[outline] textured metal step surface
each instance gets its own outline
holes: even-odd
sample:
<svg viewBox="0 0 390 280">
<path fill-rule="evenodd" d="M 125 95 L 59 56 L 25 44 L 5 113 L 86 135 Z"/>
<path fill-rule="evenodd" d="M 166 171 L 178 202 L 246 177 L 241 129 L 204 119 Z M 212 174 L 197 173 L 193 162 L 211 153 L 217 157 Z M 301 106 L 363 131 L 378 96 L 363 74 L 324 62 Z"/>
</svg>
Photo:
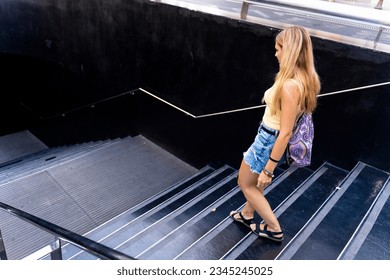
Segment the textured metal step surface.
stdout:
<svg viewBox="0 0 390 280">
<path fill-rule="evenodd" d="M 134 236 L 138 235 L 141 232 L 162 220 L 167 216 L 169 216 L 172 212 L 179 211 L 183 205 L 192 201 L 206 192 L 216 184 L 217 184 L 235 171 L 234 169 L 227 166 L 220 169 L 213 173 L 210 177 L 196 185 L 192 188 L 178 196 L 173 198 L 160 207 L 154 209 L 130 222 L 115 232 L 115 234 L 108 236 L 99 242 L 111 248 L 116 248 L 129 240 Z M 85 252 L 84 252 L 71 259 L 89 259 Z"/>
<path fill-rule="evenodd" d="M 378 198 L 366 218 L 362 222 L 358 229 L 349 243 L 340 255 L 338 259 L 345 260 L 390 260 L 390 230 L 389 232 L 390 224 L 390 183 L 388 180 L 383 190 L 378 196 Z"/>
<path fill-rule="evenodd" d="M 372 208 L 371 214 L 361 218 L 361 209 L 356 209 L 346 215 L 361 225 L 354 235 L 353 242 L 360 238 L 360 247 L 353 246 L 355 259 L 362 259 L 360 253 L 370 251 L 372 259 L 378 259 L 376 254 L 382 252 L 383 259 L 389 256 L 384 243 L 381 249 L 373 247 L 376 237 L 383 241 L 387 238 L 388 216 L 390 188 L 382 188 L 382 184 L 388 186 L 389 178 L 387 173 L 361 163 L 353 170 L 349 172 L 325 162 L 321 167 L 314 171 L 303 168 L 291 168 L 281 173 L 265 191 L 265 195 L 272 203 L 275 213 L 283 226 L 285 240 L 280 244 L 256 236 L 246 227 L 233 221 L 229 216 L 231 210 L 243 208 L 245 198 L 237 185 L 237 174 L 227 166 L 213 171 L 198 182 L 184 187 L 177 184 L 144 202 L 137 205 L 107 222 L 107 225 L 118 225 L 117 218 L 126 217 L 130 227 L 126 226 L 126 221 L 119 219 L 122 228 L 114 229 L 109 238 L 102 238 L 101 243 L 138 259 L 149 260 L 215 260 L 219 259 L 254 260 L 286 259 L 286 253 L 291 254 L 291 249 L 302 248 L 294 243 L 305 235 L 306 230 L 313 226 L 313 233 L 319 224 L 315 219 L 333 211 L 348 212 L 352 203 L 337 204 L 343 199 L 342 193 L 349 195 L 354 200 L 365 199 L 372 202 L 353 202 L 363 208 Z M 75 252 L 69 259 L 78 260 L 92 260 L 96 257 L 71 245 L 63 249 L 75 247 L 64 254 L 68 256 Z M 369 176 L 368 181 L 375 182 L 370 191 L 356 186 L 366 184 L 367 181 L 355 183 Z M 219 177 L 207 187 L 199 186 L 218 173 Z M 371 233 L 371 237 L 366 239 L 368 235 L 367 224 L 371 230 L 375 222 L 379 230 Z M 334 250 L 333 245 L 324 238 L 323 245 L 327 250 Z M 306 238 L 302 245 L 310 247 L 316 242 Z M 101 229 L 107 234 L 107 229 L 102 225 L 89 233 L 93 234 Z M 352 251 L 345 249 L 345 259 L 352 259 L 347 253 Z M 327 227 L 329 235 L 334 227 Z M 190 178 L 195 179 L 199 173 Z M 230 170 L 225 174 L 222 170 Z M 259 216 L 255 221 L 260 222 Z M 183 184 L 189 181 L 184 179 Z M 174 191 L 175 187 L 181 190 Z M 358 217 L 354 217 L 356 211 Z"/>
<path fill-rule="evenodd" d="M 0 136 L 0 165 L 20 158 L 29 154 L 43 150 L 48 149 L 48 147 L 30 132 L 26 130 L 27 131 L 22 131 L 14 133 L 8 135 Z"/>
<path fill-rule="evenodd" d="M 77 204 L 81 205 L 87 211 L 88 215 L 96 224 L 100 225 L 153 195 L 165 189 L 175 182 L 194 173 L 196 169 L 183 162 L 143 137 L 138 136 L 133 139 L 124 139 L 112 147 L 100 149 L 98 153 L 91 153 L 70 163 L 66 163 L 51 169 L 50 174 L 74 200 Z"/>
<path fill-rule="evenodd" d="M 215 203 L 222 197 L 228 193 L 237 186 L 237 179 L 235 175 L 233 178 L 229 177 L 215 186 L 206 193 L 196 199 L 196 200 L 181 207 L 179 211 L 172 213 L 161 221 L 148 228 L 143 232 L 134 237 L 130 240 L 116 249 L 128 255 L 137 257 L 150 247 L 156 244 L 158 245 L 159 241 L 163 239 L 168 235 L 176 231 L 180 231 L 185 224 L 192 220 L 198 219 L 199 213 L 212 211 L 214 202 Z"/>
<path fill-rule="evenodd" d="M 18 179 L 0 186 L 0 200 L 5 203 L 47 220 L 60 226 L 78 233 L 83 234 L 104 223 L 184 178 L 194 174 L 197 170 L 143 137 L 138 136 L 133 139 L 123 139 L 110 146 L 91 152 L 32 175 Z M 9 259 L 20 259 L 53 241 L 53 236 L 46 234 L 40 230 L 2 211 L 0 215 L 0 225 Z"/>
<path fill-rule="evenodd" d="M 115 217 L 84 235 L 86 237 L 95 241 L 99 242 L 103 240 L 108 236 L 115 233 L 119 229 L 160 206 L 168 200 L 176 196 L 180 195 L 180 193 L 191 187 L 196 183 L 202 180 L 216 170 L 210 166 L 206 166 L 193 175 L 178 182 L 168 189 L 153 196 Z M 70 259 L 81 253 L 83 250 L 72 244 L 66 244 L 63 248 L 62 253 L 64 259 Z"/>
<path fill-rule="evenodd" d="M 2 184 L 39 172 L 64 162 L 69 161 L 80 155 L 85 155 L 89 151 L 99 148 L 104 145 L 114 144 L 115 140 L 105 141 L 75 144 L 68 146 L 54 147 L 43 150 L 24 156 L 21 158 L 0 168 L 0 184 Z"/>
<path fill-rule="evenodd" d="M 310 222 L 290 244 L 288 248 L 281 254 L 280 259 L 327 260 L 335 260 L 346 246 L 360 223 L 368 212 L 371 206 L 387 180 L 389 176 L 386 172 L 379 170 L 360 162 L 356 166 L 347 178 L 324 206 Z"/>
<path fill-rule="evenodd" d="M 290 197 L 277 207 L 275 214 L 278 218 L 284 232 L 284 241 L 280 244 L 271 241 L 266 239 L 260 238 L 253 234 L 226 257 L 226 259 L 237 259 L 244 260 L 257 259 L 270 260 L 275 259 L 280 252 L 289 242 L 312 217 L 321 206 L 337 188 L 348 173 L 347 171 L 335 167 L 329 164 L 325 163 L 312 174 Z"/>
<path fill-rule="evenodd" d="M 18 180 L 13 181 L 4 185 L 0 186 L 0 199 L 1 201 L 14 207 L 58 225 L 76 232 L 82 232 L 86 229 L 95 227 L 96 225 L 88 216 L 84 210 L 78 205 L 73 200 L 47 172 L 40 172 L 40 173 Z M 10 260 L 15 260 L 20 259 L 34 252 L 44 246 L 53 242 L 54 237 L 40 229 L 4 211 L 0 211 L 0 227 L 2 231 L 5 246 L 7 251 L 7 255 Z"/>
<path fill-rule="evenodd" d="M 225 215 L 225 219 L 215 230 L 211 231 L 206 235 L 199 239 L 196 244 L 179 255 L 176 259 L 182 259 L 186 260 L 191 259 L 206 259 L 214 260 L 221 259 L 240 242 L 249 236 L 250 230 L 242 225 L 234 222 L 229 216 L 230 211 L 236 209 L 230 209 Z M 265 189 L 264 194 L 269 200 L 270 205 L 274 209 L 295 191 L 301 184 L 312 172 L 311 170 L 304 168 L 291 168 L 275 179 L 275 181 L 269 187 Z M 271 195 L 278 189 L 280 191 L 274 196 Z M 259 217 L 255 215 L 255 221 L 259 222 Z M 207 247 L 207 251 L 203 249 Z"/>
<path fill-rule="evenodd" d="M 148 199 L 128 210 L 115 217 L 109 221 L 103 224 L 89 233 L 85 236 L 94 240 L 100 240 L 102 239 L 115 230 L 144 215 L 163 205 L 166 201 L 171 200 L 175 197 L 180 195 L 183 192 L 185 192 L 192 187 L 197 183 L 204 180 L 214 172 L 217 170 L 209 166 L 207 166 L 200 170 L 195 174 L 176 183 L 171 187 L 166 190 L 148 198 Z"/>
<path fill-rule="evenodd" d="M 137 256 L 139 259 L 154 260 L 164 260 L 175 259 L 184 251 L 192 246 L 196 245 L 197 241 L 210 232 L 216 229 L 220 224 L 226 220 L 226 215 L 233 209 L 237 209 L 246 201 L 238 187 L 225 194 L 227 195 L 221 200 L 213 205 L 208 211 L 204 211 L 195 219 L 188 222 L 177 231 L 172 232 L 153 246 L 150 247 L 141 254 Z M 237 185 L 235 178 L 230 184 Z M 207 248 L 208 251 L 211 248 Z"/>
</svg>

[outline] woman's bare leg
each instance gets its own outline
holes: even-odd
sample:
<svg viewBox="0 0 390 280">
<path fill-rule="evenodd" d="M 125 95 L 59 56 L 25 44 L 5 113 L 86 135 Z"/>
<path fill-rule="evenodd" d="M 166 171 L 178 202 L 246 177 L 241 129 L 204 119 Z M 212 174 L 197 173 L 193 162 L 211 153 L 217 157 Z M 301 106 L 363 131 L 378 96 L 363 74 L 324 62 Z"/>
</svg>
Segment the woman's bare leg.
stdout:
<svg viewBox="0 0 390 280">
<path fill-rule="evenodd" d="M 251 217 L 252 212 L 252 218 L 255 210 L 268 225 L 268 229 L 273 232 L 280 232 L 281 230 L 280 225 L 268 202 L 263 194 L 263 189 L 258 188 L 257 185 L 258 174 L 252 172 L 247 164 L 243 160 L 240 167 L 238 179 L 238 183 L 247 201 L 243 209 L 242 214 L 247 217 Z"/>
</svg>

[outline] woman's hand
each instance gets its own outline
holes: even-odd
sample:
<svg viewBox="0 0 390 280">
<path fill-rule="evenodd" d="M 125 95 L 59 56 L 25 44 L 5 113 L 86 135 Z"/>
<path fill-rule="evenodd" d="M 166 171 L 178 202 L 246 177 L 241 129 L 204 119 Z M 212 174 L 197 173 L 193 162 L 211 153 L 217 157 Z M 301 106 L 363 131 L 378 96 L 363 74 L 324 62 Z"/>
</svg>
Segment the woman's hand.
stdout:
<svg viewBox="0 0 390 280">
<path fill-rule="evenodd" d="M 257 182 L 257 187 L 260 188 L 264 188 L 270 184 L 272 180 L 272 176 L 265 174 L 265 172 L 263 171 L 259 174 Z"/>
</svg>

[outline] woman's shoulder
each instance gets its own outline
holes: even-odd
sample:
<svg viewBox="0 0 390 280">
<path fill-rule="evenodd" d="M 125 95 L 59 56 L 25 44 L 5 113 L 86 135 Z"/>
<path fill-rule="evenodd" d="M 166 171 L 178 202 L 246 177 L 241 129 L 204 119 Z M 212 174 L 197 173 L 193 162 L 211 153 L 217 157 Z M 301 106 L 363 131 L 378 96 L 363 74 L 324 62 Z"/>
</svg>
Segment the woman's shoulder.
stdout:
<svg viewBox="0 0 390 280">
<path fill-rule="evenodd" d="M 299 94 L 301 94 L 302 90 L 302 83 L 299 81 L 295 79 L 289 79 L 284 82 L 283 87 L 284 91 L 290 95 L 298 93 Z"/>
<path fill-rule="evenodd" d="M 302 86 L 302 82 L 296 79 L 290 78 L 291 79 L 287 79 L 284 83 L 284 86 L 293 87 L 301 88 L 300 87 Z"/>
</svg>

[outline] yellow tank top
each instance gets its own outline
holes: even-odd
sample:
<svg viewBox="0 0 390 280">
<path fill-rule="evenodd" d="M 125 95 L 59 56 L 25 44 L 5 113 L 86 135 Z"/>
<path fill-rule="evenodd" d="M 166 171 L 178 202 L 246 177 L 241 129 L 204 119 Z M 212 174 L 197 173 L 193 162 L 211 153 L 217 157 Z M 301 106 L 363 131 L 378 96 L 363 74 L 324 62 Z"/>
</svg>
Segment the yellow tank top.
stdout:
<svg viewBox="0 0 390 280">
<path fill-rule="evenodd" d="M 262 121 L 265 125 L 271 128 L 276 130 L 280 130 L 280 116 L 281 112 L 279 108 L 276 110 L 276 114 L 272 115 L 271 113 L 272 109 L 272 100 L 275 94 L 275 92 L 272 87 L 265 91 L 264 96 L 264 100 L 266 104 L 266 106 Z"/>
<path fill-rule="evenodd" d="M 267 90 L 264 94 L 264 100 L 266 104 L 266 106 L 262 121 L 265 125 L 275 130 L 280 130 L 280 123 L 281 111 L 278 107 L 275 114 L 271 114 L 273 105 L 272 99 L 273 100 L 275 93 L 273 85 L 272 87 Z M 297 110 L 296 120 L 302 113 L 299 106 Z M 297 85 L 301 89 L 299 82 L 293 79 L 290 80 L 294 81 Z M 302 95 L 302 90 L 301 93 Z"/>
</svg>

